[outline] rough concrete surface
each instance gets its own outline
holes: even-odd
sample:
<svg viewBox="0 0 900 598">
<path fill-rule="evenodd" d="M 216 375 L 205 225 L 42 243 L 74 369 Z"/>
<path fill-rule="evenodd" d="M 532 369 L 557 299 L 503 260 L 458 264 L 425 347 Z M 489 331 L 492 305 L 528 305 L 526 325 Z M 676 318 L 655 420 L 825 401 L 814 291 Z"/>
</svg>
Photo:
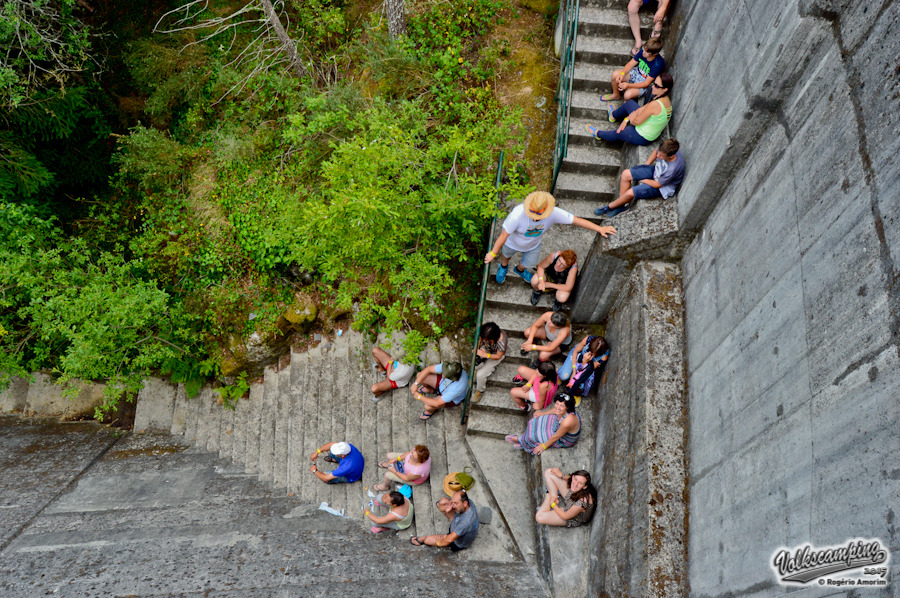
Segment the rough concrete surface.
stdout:
<svg viewBox="0 0 900 598">
<path fill-rule="evenodd" d="M 673 124 L 688 161 L 688 177 L 679 193 L 680 226 L 698 232 L 683 260 L 690 409 L 690 592 L 698 596 L 774 596 L 795 589 L 779 586 L 768 562 L 778 546 L 836 545 L 855 537 L 878 538 L 894 552 L 889 588 L 797 591 L 803 595 L 898 595 L 900 583 L 895 515 L 900 511 L 900 480 L 896 460 L 900 447 L 900 290 L 897 261 L 900 246 L 899 139 L 900 3 L 889 0 L 872 2 L 810 1 L 717 2 L 698 0 L 678 3 L 675 19 L 681 24 L 673 68 L 679 87 Z"/>
<path fill-rule="evenodd" d="M 24 411 L 30 415 L 45 416 L 52 416 L 70 420 L 84 418 L 93 416 L 95 408 L 102 404 L 103 385 L 86 383 L 78 381 L 74 382 L 78 389 L 77 395 L 73 398 L 69 398 L 63 395 L 64 389 L 53 382 L 52 378 L 47 374 L 39 372 L 33 374 L 33 380 L 28 386 Z"/>
<path fill-rule="evenodd" d="M 177 386 L 158 378 L 148 378 L 143 381 L 143 386 L 138 395 L 137 400 L 142 408 L 137 410 L 133 430 L 137 432 L 151 431 L 156 432 L 169 432 L 173 425 Z"/>
<path fill-rule="evenodd" d="M 21 517 L 4 524 L 0 559 L 0 594 L 5 597 L 58 596 L 335 596 L 540 596 L 544 593 L 532 569 L 524 564 L 467 562 L 446 551 L 411 546 L 393 534 L 374 535 L 358 522 L 324 513 L 294 497 L 277 495 L 270 487 L 216 457 L 179 444 L 168 437 L 151 434 L 133 435 L 121 440 L 100 459 L 93 462 L 110 443 L 110 431 L 92 424 L 64 424 L 66 432 L 54 433 L 43 424 L 0 418 L 0 442 L 3 456 L 19 451 L 24 444 L 34 449 L 31 468 L 47 462 L 46 472 L 62 471 L 61 462 L 80 475 L 77 484 L 65 489 L 71 477 L 38 476 L 38 484 L 16 475 L 22 471 L 15 463 L 3 462 L 3 505 L 23 503 L 18 496 L 32 496 L 21 508 Z M 59 443 L 34 442 L 51 434 Z"/>
<path fill-rule="evenodd" d="M 612 351 L 606 374 L 607 382 L 600 390 L 603 429 L 598 435 L 595 470 L 603 473 L 598 505 L 601 509 L 592 526 L 591 544 L 598 547 L 591 571 L 592 595 L 673 597 L 685 595 L 686 558 L 686 467 L 684 449 L 685 426 L 685 386 L 683 366 L 683 306 L 681 301 L 680 272 L 678 266 L 655 262 L 642 262 L 635 269 L 611 316 L 606 333 Z"/>
</svg>

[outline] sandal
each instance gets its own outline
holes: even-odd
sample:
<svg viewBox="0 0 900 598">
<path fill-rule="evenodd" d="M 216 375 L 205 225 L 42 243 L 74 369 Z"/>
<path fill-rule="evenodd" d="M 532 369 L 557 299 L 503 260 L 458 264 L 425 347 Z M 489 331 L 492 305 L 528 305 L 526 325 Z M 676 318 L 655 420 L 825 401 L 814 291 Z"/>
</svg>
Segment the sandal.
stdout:
<svg viewBox="0 0 900 598">
<path fill-rule="evenodd" d="M 420 541 L 420 537 L 416 536 L 412 536 L 409 540 L 410 544 L 414 546 L 421 546 L 425 545 L 423 541 Z"/>
<path fill-rule="evenodd" d="M 637 52 L 641 50 L 641 46 L 640 45 L 636 45 L 631 49 L 630 54 L 633 58 L 637 53 Z"/>
<path fill-rule="evenodd" d="M 378 467 L 386 469 L 389 469 L 390 465 L 391 465 L 396 461 L 392 460 L 386 460 L 378 463 Z"/>
<path fill-rule="evenodd" d="M 380 492 L 386 492 L 390 489 L 390 485 L 382 484 L 384 483 L 380 483 L 372 486 L 373 490 Z"/>
<path fill-rule="evenodd" d="M 598 130 L 597 127 L 595 127 L 591 125 L 585 125 L 585 129 L 591 137 L 596 139 Z M 523 356 L 527 355 L 527 351 L 522 350 L 524 351 L 521 352 Z"/>
<path fill-rule="evenodd" d="M 434 413 L 423 412 L 419 419 L 425 421 L 429 420 L 434 414 Z"/>
<path fill-rule="evenodd" d="M 513 447 L 517 449 L 521 449 L 522 447 L 518 442 L 518 436 L 514 435 L 508 435 L 506 436 L 505 437 L 505 441 L 513 445 Z"/>
<path fill-rule="evenodd" d="M 605 102 L 616 101 L 620 100 L 622 98 L 618 97 L 614 97 L 612 93 L 608 94 L 605 94 L 601 96 L 601 100 Z"/>
<path fill-rule="evenodd" d="M 388 528 L 377 526 L 372 526 L 371 528 L 371 532 L 375 534 L 385 531 L 386 531 L 390 528 Z"/>
<path fill-rule="evenodd" d="M 657 22 L 654 26 L 652 31 L 650 35 L 650 38 L 661 38 L 662 28 L 662 24 Z M 657 30 L 657 26 L 659 27 Z"/>
</svg>

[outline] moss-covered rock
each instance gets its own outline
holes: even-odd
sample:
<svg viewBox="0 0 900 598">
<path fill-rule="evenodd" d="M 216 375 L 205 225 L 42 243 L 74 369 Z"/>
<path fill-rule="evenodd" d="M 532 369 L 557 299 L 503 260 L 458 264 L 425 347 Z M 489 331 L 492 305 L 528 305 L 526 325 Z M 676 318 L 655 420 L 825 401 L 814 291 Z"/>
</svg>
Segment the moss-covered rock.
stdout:
<svg viewBox="0 0 900 598">
<path fill-rule="evenodd" d="M 305 332 L 315 320 L 318 314 L 318 308 L 313 298 L 305 294 L 296 293 L 292 304 L 284 312 L 281 317 L 288 322 L 291 328 L 297 332 Z"/>
</svg>

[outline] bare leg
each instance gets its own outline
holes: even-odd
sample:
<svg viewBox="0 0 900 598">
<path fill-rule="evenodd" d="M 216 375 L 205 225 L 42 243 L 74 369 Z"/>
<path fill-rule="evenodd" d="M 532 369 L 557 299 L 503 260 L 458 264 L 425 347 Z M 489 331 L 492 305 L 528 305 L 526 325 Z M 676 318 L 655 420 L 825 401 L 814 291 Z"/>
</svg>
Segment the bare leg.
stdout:
<svg viewBox="0 0 900 598">
<path fill-rule="evenodd" d="M 634 194 L 633 189 L 629 188 L 616 199 L 608 204 L 609 209 L 616 208 L 624 205 L 628 203 L 634 199 Z"/>
<path fill-rule="evenodd" d="M 551 351 L 539 351 L 539 357 L 540 361 L 547 361 L 553 356 L 562 352 L 558 346 L 557 348 Z"/>
<path fill-rule="evenodd" d="M 386 370 L 388 364 L 393 360 L 391 356 L 385 351 L 379 347 L 375 346 L 377 347 L 373 347 L 372 352 L 373 356 L 378 364 L 382 370 Z"/>
<path fill-rule="evenodd" d="M 511 397 L 517 406 L 521 409 L 525 409 L 528 405 L 527 396 L 531 389 L 521 388 L 514 388 L 510 390 Z"/>
<path fill-rule="evenodd" d="M 619 192 L 619 196 L 624 195 L 626 191 L 630 189 L 632 185 L 633 177 L 631 173 L 631 168 L 624 170 L 620 178 Z"/>
<path fill-rule="evenodd" d="M 557 502 L 558 496 L 563 496 L 567 493 L 568 489 L 565 479 L 559 478 L 551 473 L 549 468 L 543 472 L 543 475 L 545 483 L 553 502 Z"/>
<path fill-rule="evenodd" d="M 611 87 L 612 91 L 610 95 L 605 97 L 609 100 L 619 100 L 621 97 L 621 95 L 618 87 L 622 77 L 621 71 L 615 71 L 611 77 Z"/>
<path fill-rule="evenodd" d="M 542 524 L 547 525 L 561 527 L 565 527 L 566 521 L 555 512 L 551 510 L 552 511 L 538 511 L 535 515 L 535 521 Z"/>
<path fill-rule="evenodd" d="M 526 381 L 530 380 L 537 372 L 537 370 L 529 368 L 525 366 L 519 366 L 517 371 L 518 375 L 525 379 Z"/>
<path fill-rule="evenodd" d="M 633 99 L 637 99 L 644 92 L 643 88 L 639 89 L 635 88 L 627 88 L 624 93 L 623 96 L 625 100 Z"/>
<path fill-rule="evenodd" d="M 642 46 L 642 41 L 640 29 L 640 23 L 639 10 L 642 5 L 642 0 L 630 0 L 627 8 L 629 24 L 635 43 L 634 48 L 640 49 Z M 631 54 L 633 55 L 638 51 L 636 50 Z"/>
<path fill-rule="evenodd" d="M 555 295 L 557 300 L 561 303 L 565 303 L 570 296 L 570 292 L 561 290 L 557 290 Z"/>
</svg>

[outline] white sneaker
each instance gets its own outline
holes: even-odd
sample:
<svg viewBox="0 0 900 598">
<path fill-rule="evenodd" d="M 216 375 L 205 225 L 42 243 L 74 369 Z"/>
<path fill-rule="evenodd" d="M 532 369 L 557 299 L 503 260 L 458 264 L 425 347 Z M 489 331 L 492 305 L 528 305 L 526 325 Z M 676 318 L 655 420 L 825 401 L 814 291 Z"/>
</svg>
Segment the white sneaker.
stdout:
<svg viewBox="0 0 900 598">
<path fill-rule="evenodd" d="M 383 395 L 379 397 L 380 396 L 375 396 L 374 393 L 371 397 L 371 401 L 374 403 L 378 403 L 383 397 Z"/>
</svg>

